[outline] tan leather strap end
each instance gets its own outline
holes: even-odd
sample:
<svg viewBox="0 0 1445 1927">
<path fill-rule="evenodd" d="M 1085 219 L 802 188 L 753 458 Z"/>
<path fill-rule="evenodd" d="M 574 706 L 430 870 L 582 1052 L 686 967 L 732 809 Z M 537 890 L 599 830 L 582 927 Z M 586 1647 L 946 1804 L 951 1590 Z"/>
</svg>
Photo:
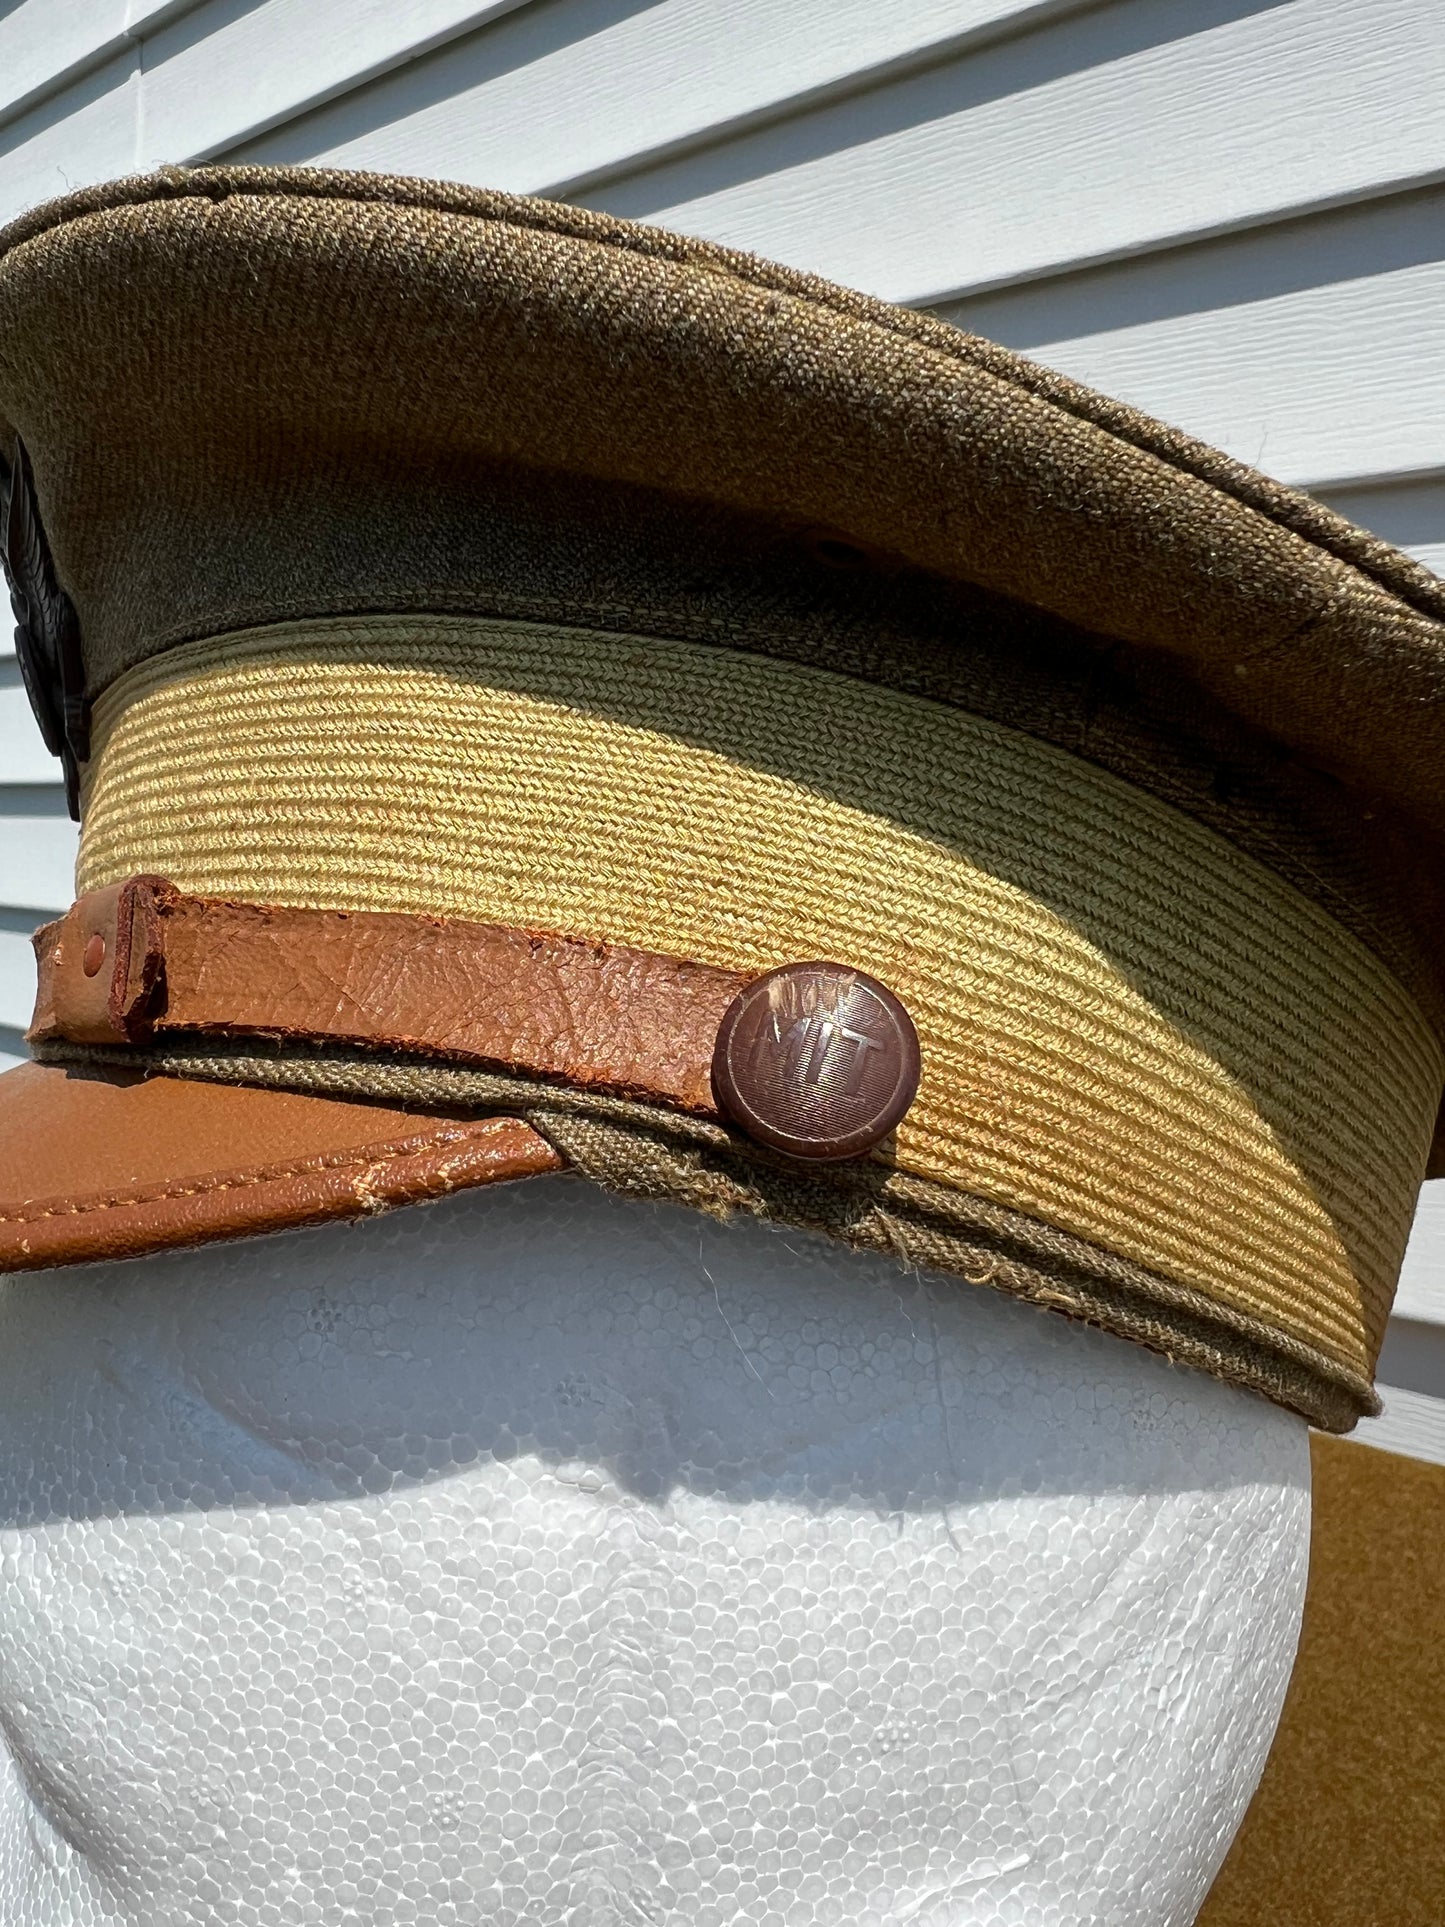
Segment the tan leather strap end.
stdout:
<svg viewBox="0 0 1445 1927">
<path fill-rule="evenodd" d="M 27 1041 L 38 1043 L 61 1039 L 80 1044 L 129 1044 L 149 1034 L 151 1012 L 164 977 L 164 912 L 181 897 L 164 879 L 141 876 L 80 898 L 63 918 L 37 929 L 33 938 L 38 967 L 38 993 Z"/>
</svg>

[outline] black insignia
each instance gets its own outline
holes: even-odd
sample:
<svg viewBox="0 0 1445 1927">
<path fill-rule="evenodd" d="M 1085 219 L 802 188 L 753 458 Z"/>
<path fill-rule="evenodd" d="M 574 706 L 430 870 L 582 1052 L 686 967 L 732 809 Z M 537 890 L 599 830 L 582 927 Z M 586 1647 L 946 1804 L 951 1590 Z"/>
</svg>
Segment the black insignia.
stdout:
<svg viewBox="0 0 1445 1927">
<path fill-rule="evenodd" d="M 16 624 L 15 646 L 24 686 L 49 753 L 61 757 L 70 815 L 79 821 L 79 764 L 89 759 L 89 704 L 85 696 L 78 621 L 73 604 L 58 583 L 39 515 L 32 473 L 25 447 L 16 439 L 13 462 L 7 473 L 0 462 L 0 501 L 4 525 L 3 562 Z"/>
</svg>

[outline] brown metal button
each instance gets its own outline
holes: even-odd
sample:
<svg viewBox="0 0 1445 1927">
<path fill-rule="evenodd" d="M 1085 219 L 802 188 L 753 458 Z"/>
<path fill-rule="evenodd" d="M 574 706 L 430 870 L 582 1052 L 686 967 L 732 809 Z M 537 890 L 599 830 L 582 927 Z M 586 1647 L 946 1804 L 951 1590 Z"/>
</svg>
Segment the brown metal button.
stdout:
<svg viewBox="0 0 1445 1927">
<path fill-rule="evenodd" d="M 882 982 L 836 962 L 787 964 L 760 977 L 743 989 L 722 1018 L 714 1051 L 713 1082 L 719 1106 L 731 1120 L 756 1141 L 801 1159 L 827 1160 L 857 1157 L 876 1147 L 901 1120 L 915 1097 L 921 1072 L 917 1032 L 904 1006 Z"/>
</svg>

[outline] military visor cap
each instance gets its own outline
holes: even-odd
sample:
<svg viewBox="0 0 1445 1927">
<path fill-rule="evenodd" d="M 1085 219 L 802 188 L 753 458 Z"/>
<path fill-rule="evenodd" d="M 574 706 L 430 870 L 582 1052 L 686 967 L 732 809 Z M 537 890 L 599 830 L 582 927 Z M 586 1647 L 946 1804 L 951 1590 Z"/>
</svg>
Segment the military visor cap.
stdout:
<svg viewBox="0 0 1445 1927">
<path fill-rule="evenodd" d="M 1439 941 L 1445 586 L 1307 499 L 1132 411 L 939 322 L 717 247 L 577 210 L 424 181 L 282 169 L 212 168 L 125 181 L 42 207 L 0 235 L 0 441 L 7 480 L 6 541 L 27 682 L 82 815 L 76 905 L 39 934 L 33 1062 L 0 1078 L 0 1265 L 42 1268 L 362 1214 L 496 1180 L 570 1169 L 623 1192 L 779 1220 L 1050 1306 L 1256 1391 L 1337 1431 L 1373 1408 L 1373 1369 L 1441 1099 L 1445 974 Z"/>
</svg>

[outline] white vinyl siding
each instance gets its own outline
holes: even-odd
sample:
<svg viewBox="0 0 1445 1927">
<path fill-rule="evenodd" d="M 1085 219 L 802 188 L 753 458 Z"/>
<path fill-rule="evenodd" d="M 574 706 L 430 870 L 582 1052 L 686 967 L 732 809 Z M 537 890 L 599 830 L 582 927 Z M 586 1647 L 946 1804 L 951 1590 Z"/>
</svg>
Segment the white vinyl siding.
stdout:
<svg viewBox="0 0 1445 1927">
<path fill-rule="evenodd" d="M 15 0 L 0 13 L 0 220 L 66 188 L 160 163 L 222 158 L 316 163 L 433 175 L 553 196 L 711 236 L 939 313 L 1131 401 L 1306 489 L 1445 572 L 1445 36 L 1435 0 L 559 0 Z M 74 832 L 25 713 L 13 660 L 0 655 L 0 1055 L 17 1053 L 29 999 L 26 929 L 69 899 Z M 1387 1413 L 1361 1435 L 1445 1462 L 1445 1185 L 1427 1190 L 1383 1364 Z"/>
</svg>

